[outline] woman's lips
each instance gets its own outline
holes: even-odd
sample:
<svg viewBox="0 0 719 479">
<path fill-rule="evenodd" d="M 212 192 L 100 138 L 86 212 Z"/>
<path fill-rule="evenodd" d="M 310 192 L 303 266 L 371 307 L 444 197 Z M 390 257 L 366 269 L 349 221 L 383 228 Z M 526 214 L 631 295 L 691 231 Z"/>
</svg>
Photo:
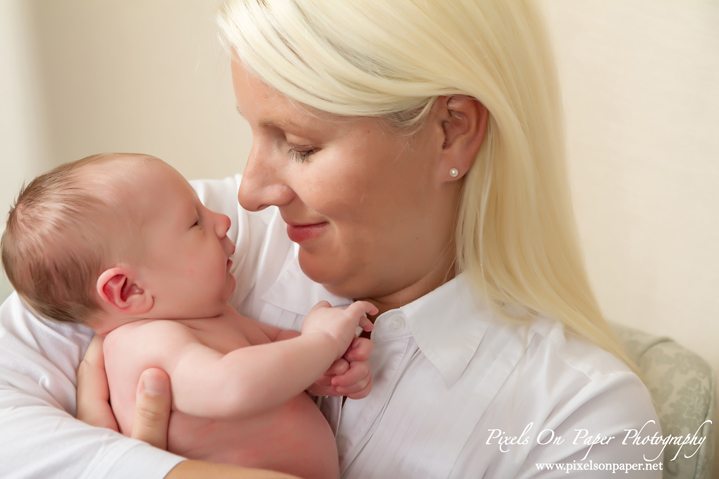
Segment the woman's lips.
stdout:
<svg viewBox="0 0 719 479">
<path fill-rule="evenodd" d="M 328 225 L 327 221 L 321 223 L 302 225 L 297 225 L 287 224 L 287 233 L 291 241 L 299 243 L 319 237 L 324 231 Z"/>
</svg>

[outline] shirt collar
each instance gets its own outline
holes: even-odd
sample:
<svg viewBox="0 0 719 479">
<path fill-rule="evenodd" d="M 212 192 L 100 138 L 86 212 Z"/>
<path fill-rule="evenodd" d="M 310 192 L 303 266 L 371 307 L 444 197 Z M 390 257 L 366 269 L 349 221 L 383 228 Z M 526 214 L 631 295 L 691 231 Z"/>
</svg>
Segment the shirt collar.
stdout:
<svg viewBox="0 0 719 479">
<path fill-rule="evenodd" d="M 332 294 L 321 285 L 310 280 L 301 269 L 297 255 L 294 253 L 294 258 L 290 260 L 286 268 L 266 293 L 262 295 L 262 300 L 280 308 L 303 316 L 307 315 L 313 306 L 322 300 L 327 301 L 333 306 L 347 306 L 352 303 L 352 300 Z"/>
<path fill-rule="evenodd" d="M 478 348 L 485 333 L 494 317 L 489 308 L 478 300 L 464 275 L 460 274 L 448 282 L 422 297 L 400 308 L 421 351 L 442 375 L 447 386 L 453 385 L 465 370 Z M 353 300 L 332 294 L 321 285 L 313 282 L 302 272 L 296 253 L 271 288 L 262 296 L 263 300 L 280 308 L 303 316 L 307 314 L 316 303 L 323 300 L 327 301 L 333 306 L 348 306 Z"/>
<path fill-rule="evenodd" d="M 475 354 L 486 332 L 495 316 L 488 307 L 478 300 L 465 276 L 461 274 L 428 294 L 400 308 L 405 317 L 420 350 L 441 374 L 447 386 L 451 387 L 460 377 Z"/>
</svg>

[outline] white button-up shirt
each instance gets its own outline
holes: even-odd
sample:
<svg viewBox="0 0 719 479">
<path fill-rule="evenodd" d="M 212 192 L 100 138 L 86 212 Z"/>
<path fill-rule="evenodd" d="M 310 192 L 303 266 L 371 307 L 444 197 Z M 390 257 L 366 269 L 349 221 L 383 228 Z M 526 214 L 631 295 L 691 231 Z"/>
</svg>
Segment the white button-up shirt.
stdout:
<svg viewBox="0 0 719 479">
<path fill-rule="evenodd" d="M 637 377 L 619 360 L 592 344 L 566 334 L 560 322 L 544 318 L 511 326 L 498 318 L 478 300 L 464 276 L 458 277 L 418 300 L 378 317 L 371 337 L 376 347 L 370 359 L 375 383 L 370 397 L 359 401 L 347 400 L 341 411 L 336 406 L 330 417 L 338 423 L 337 438 L 343 478 L 429 478 L 602 477 L 607 471 L 590 472 L 579 467 L 600 464 L 635 464 L 639 467 L 656 467 L 653 471 L 632 471 L 628 477 L 661 477 L 661 471 L 649 459 L 661 462 L 661 446 L 622 444 L 629 431 L 642 429 L 642 438 L 659 432 L 658 421 L 648 391 Z M 573 473 L 538 470 L 542 464 L 568 463 L 579 469 Z"/>
<path fill-rule="evenodd" d="M 648 392 L 639 379 L 612 356 L 593 345 L 566 334 L 559 322 L 541 318 L 524 325 L 510 325 L 498 319 L 477 300 L 461 275 L 431 293 L 407 305 L 378 316 L 372 336 L 375 346 L 371 359 L 374 385 L 371 395 L 364 400 L 347 400 L 343 408 L 338 398 L 323 398 L 320 406 L 336 432 L 342 475 L 347 478 L 428 478 L 605 477 L 603 472 L 540 470 L 541 464 L 640 464 L 659 455 L 658 447 L 621 444 L 628 430 L 643 428 L 642 437 L 658 432 L 657 420 Z M 105 429 L 93 428 L 75 420 L 75 371 L 92 333 L 79 325 L 59 325 L 36 316 L 13 294 L 0 308 L 0 476 L 6 478 L 162 478 L 181 458 Z M 239 281 L 230 302 L 243 314 L 283 328 L 299 330 L 305 314 L 321 299 L 337 306 L 350 304 L 307 279 L 299 268 L 296 245 L 286 237 L 285 226 L 275 208 L 252 214 L 238 208 L 236 199 L 239 177 L 193 184 L 206 206 L 229 215 L 233 222 L 228 235 L 237 244 L 232 271 Z M 634 472 L 629 477 L 660 477 L 660 472 Z M 593 441 L 614 436 L 604 445 L 588 446 Z"/>
</svg>

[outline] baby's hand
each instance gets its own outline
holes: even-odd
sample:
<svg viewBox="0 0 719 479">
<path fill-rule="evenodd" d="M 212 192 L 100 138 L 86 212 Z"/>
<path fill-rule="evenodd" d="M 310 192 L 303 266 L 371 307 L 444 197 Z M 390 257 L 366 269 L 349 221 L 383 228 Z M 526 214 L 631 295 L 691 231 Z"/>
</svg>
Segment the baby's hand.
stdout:
<svg viewBox="0 0 719 479">
<path fill-rule="evenodd" d="M 373 349 L 373 344 L 370 339 L 361 337 L 354 339 L 349 349 L 346 353 L 343 358 L 349 362 L 349 368 L 344 374 L 336 375 L 332 378 L 331 383 L 335 390 L 341 395 L 349 397 L 351 399 L 361 399 L 366 397 L 370 394 L 372 387 L 372 378 L 369 361 L 369 357 Z"/>
<path fill-rule="evenodd" d="M 336 341 L 338 347 L 336 360 L 343 356 L 356 337 L 356 330 L 358 326 L 367 331 L 371 331 L 374 327 L 370 320 L 365 317 L 365 313 L 376 314 L 378 310 L 374 305 L 365 301 L 357 301 L 345 309 L 333 308 L 327 301 L 323 301 L 314 306 L 303 322 L 302 335 L 320 332 L 328 335 Z"/>
<path fill-rule="evenodd" d="M 335 362 L 307 391 L 311 394 L 318 396 L 346 396 L 352 399 L 361 399 L 368 396 L 372 388 L 372 378 L 369 363 L 369 356 L 373 349 L 373 343 L 368 338 L 355 338 L 346 354 Z"/>
</svg>

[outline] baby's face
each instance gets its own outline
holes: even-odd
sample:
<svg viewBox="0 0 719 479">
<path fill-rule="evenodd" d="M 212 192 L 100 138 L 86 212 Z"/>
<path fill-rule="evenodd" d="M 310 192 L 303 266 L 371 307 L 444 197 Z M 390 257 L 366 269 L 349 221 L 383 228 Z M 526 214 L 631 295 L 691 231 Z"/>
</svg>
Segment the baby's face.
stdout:
<svg viewBox="0 0 719 479">
<path fill-rule="evenodd" d="M 142 263 L 138 268 L 139 273 L 138 284 L 151 292 L 154 303 L 148 317 L 175 319 L 212 317 L 223 313 L 237 282 L 230 271 L 232 264 L 230 257 L 236 248 L 226 235 L 230 227 L 230 219 L 225 215 L 216 213 L 204 207 L 187 181 L 175 170 L 165 163 L 151 162 L 140 174 L 139 180 L 134 185 L 135 198 L 128 197 L 128 207 L 141 218 L 141 238 L 145 241 Z"/>
</svg>

